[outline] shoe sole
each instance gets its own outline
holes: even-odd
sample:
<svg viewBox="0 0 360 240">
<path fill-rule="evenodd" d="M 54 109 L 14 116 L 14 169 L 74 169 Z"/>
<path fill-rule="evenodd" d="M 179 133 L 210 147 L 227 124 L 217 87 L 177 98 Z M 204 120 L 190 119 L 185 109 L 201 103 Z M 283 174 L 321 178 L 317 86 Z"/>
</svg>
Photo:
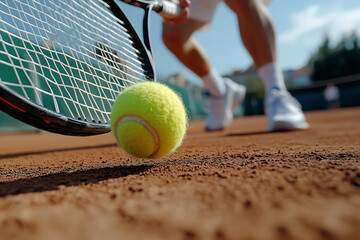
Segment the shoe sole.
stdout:
<svg viewBox="0 0 360 240">
<path fill-rule="evenodd" d="M 310 127 L 308 123 L 304 122 L 300 123 L 295 123 L 297 124 L 292 123 L 279 121 L 279 122 L 274 123 L 273 122 L 272 127 L 268 127 L 267 131 L 269 132 L 284 131 L 300 130 L 304 130 L 309 128 Z"/>
</svg>

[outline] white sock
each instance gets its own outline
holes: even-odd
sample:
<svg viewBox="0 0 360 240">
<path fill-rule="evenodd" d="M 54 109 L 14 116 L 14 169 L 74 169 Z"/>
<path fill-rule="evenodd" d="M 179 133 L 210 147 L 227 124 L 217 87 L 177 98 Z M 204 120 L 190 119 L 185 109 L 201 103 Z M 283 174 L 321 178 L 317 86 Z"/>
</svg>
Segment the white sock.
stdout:
<svg viewBox="0 0 360 240">
<path fill-rule="evenodd" d="M 219 97 L 223 96 L 226 92 L 226 89 L 225 84 L 223 79 L 213 67 L 210 72 L 206 75 L 202 77 L 202 79 L 206 88 L 208 89 L 211 95 L 215 97 Z"/>
<path fill-rule="evenodd" d="M 283 74 L 278 63 L 274 62 L 273 62 L 266 64 L 259 68 L 257 71 L 260 77 L 266 88 L 266 91 L 268 91 L 274 87 L 276 87 L 280 89 L 281 90 L 286 90 Z"/>
</svg>

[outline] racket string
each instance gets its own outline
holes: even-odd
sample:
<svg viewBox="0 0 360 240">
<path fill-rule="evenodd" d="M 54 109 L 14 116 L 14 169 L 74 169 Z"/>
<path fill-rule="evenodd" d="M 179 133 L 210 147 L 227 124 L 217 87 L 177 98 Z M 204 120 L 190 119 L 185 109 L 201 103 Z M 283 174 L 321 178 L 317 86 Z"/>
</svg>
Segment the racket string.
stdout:
<svg viewBox="0 0 360 240">
<path fill-rule="evenodd" d="M 30 0 L 10 0 L 0 3 L 0 41 L 0 62 L 4 68 L 11 71 L 10 77 L 0 76 L 0 83 L 12 89 L 22 96 L 48 108 L 67 116 L 95 122 L 108 122 L 112 104 L 119 93 L 129 85 L 146 80 L 146 72 L 144 72 L 138 50 L 134 48 L 131 37 L 122 23 L 111 14 L 99 1 L 43 0 L 34 1 Z"/>
</svg>

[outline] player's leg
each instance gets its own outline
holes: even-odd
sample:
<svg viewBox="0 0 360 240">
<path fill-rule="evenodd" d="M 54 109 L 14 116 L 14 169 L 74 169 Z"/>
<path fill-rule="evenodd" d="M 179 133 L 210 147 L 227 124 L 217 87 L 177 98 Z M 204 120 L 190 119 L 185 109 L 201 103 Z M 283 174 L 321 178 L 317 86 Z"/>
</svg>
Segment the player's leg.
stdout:
<svg viewBox="0 0 360 240">
<path fill-rule="evenodd" d="M 268 10 L 264 0 L 226 0 L 227 5 L 237 14 L 240 32 L 243 42 L 249 53 L 253 59 L 258 71 L 259 75 L 263 82 L 266 88 L 265 110 L 268 115 L 269 120 L 267 129 L 270 131 L 300 129 L 308 128 L 308 125 L 302 112 L 300 104 L 290 95 L 286 89 L 282 72 L 277 60 L 275 28 Z"/>
<path fill-rule="evenodd" d="M 210 92 L 214 96 L 219 97 L 225 94 L 225 86 L 222 79 L 218 75 L 214 69 L 212 69 L 211 64 L 209 60 L 206 52 L 196 39 L 192 35 L 195 31 L 201 28 L 206 24 L 202 21 L 197 20 L 193 19 L 189 19 L 189 20 L 180 25 L 170 26 L 163 24 L 163 33 L 162 37 L 164 43 L 167 47 L 184 65 L 201 78 L 203 79 L 205 84 Z M 213 70 L 213 77 L 205 77 Z"/>
<path fill-rule="evenodd" d="M 231 124 L 233 108 L 237 107 L 243 100 L 245 95 L 245 88 L 234 83 L 228 79 L 224 80 L 212 66 L 205 51 L 195 38 L 191 37 L 193 33 L 208 24 L 204 21 L 193 19 L 189 19 L 189 20 L 179 25 L 173 26 L 163 25 L 163 40 L 165 44 L 172 53 L 187 67 L 200 77 L 211 94 L 210 103 L 210 113 L 205 124 L 205 130 L 219 130 L 224 128 Z"/>
</svg>

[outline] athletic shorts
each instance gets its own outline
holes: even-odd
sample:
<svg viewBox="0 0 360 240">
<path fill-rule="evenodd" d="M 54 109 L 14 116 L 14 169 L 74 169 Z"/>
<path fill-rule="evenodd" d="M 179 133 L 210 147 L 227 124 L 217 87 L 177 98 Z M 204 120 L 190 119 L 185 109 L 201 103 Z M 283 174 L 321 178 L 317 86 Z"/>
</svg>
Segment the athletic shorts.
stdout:
<svg viewBox="0 0 360 240">
<path fill-rule="evenodd" d="M 222 0 L 191 0 L 191 3 L 189 7 L 190 15 L 190 19 L 200 20 L 201 21 L 207 23 L 211 22 L 211 20 L 213 16 L 218 3 L 222 2 Z"/>
<path fill-rule="evenodd" d="M 190 14 L 190 19 L 200 20 L 201 21 L 207 23 L 211 22 L 213 16 L 216 8 L 219 3 L 224 1 L 222 0 L 191 0 L 191 3 L 189 8 Z M 269 4 L 272 0 L 263 0 L 265 4 Z"/>
</svg>

